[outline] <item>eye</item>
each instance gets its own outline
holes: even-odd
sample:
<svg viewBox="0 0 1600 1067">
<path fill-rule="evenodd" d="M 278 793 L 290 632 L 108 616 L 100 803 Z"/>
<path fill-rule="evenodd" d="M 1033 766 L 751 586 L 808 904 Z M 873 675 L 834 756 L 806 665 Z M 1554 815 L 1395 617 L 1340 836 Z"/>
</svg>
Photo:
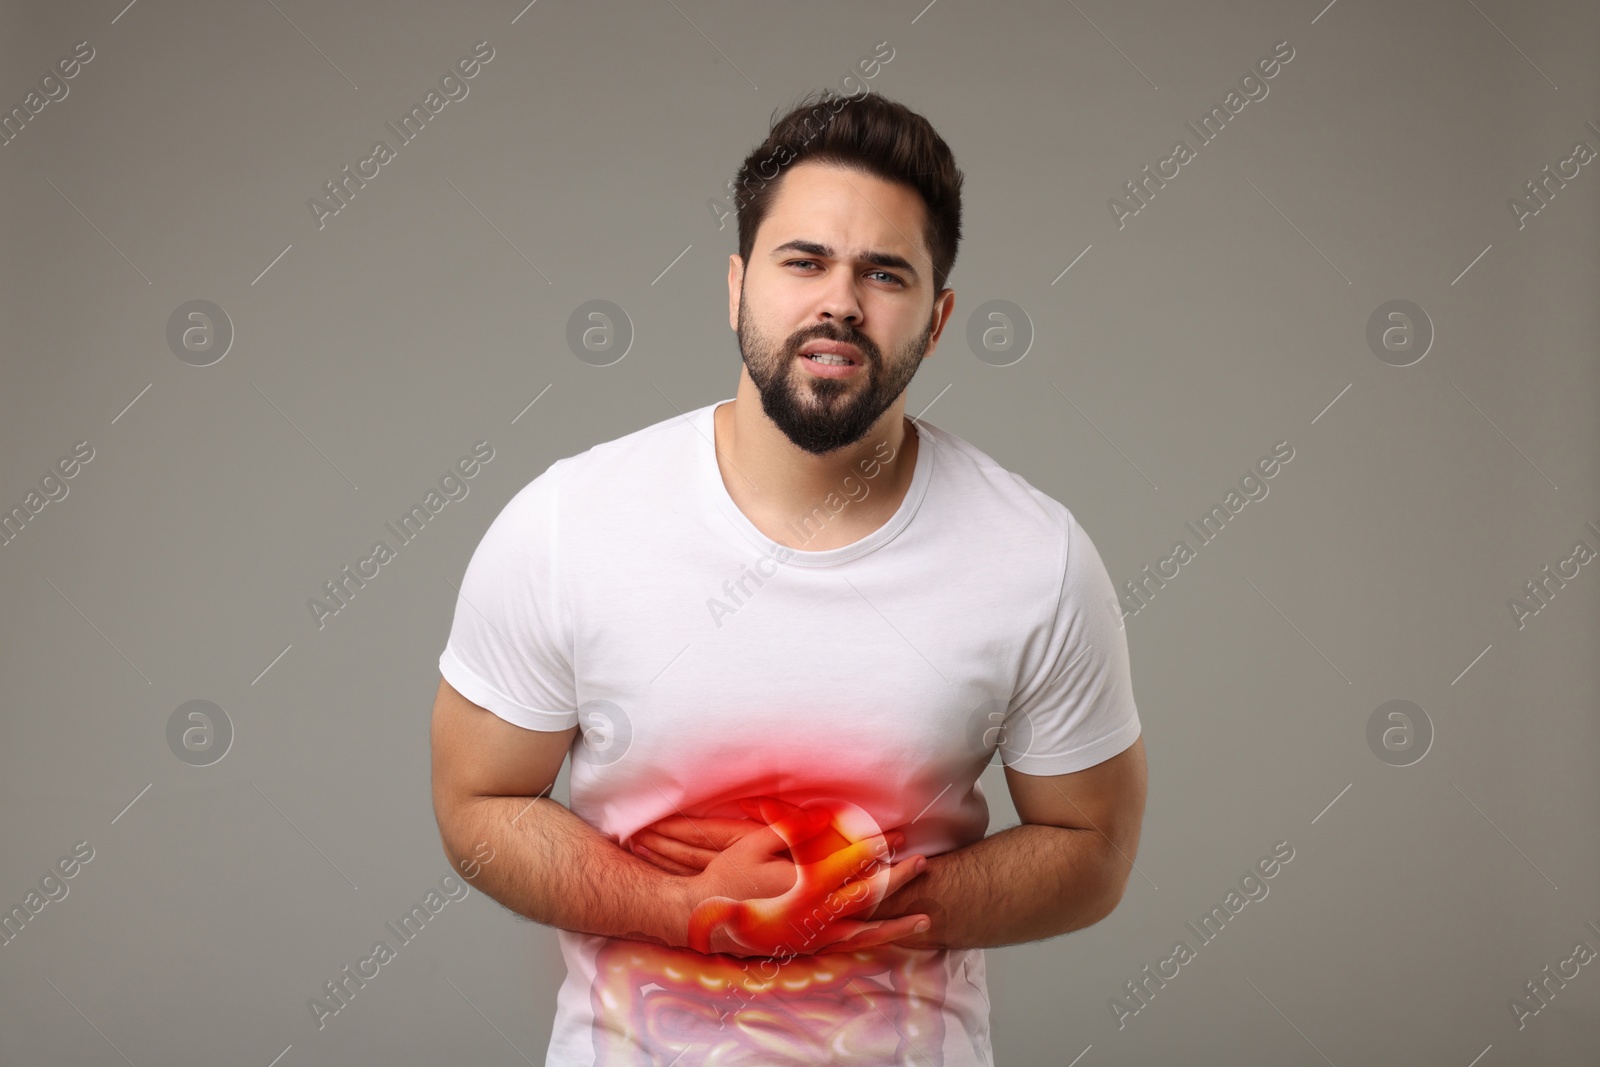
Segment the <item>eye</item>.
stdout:
<svg viewBox="0 0 1600 1067">
<path fill-rule="evenodd" d="M 881 269 L 868 272 L 868 276 L 880 276 L 888 282 L 903 288 L 906 283 L 899 277 Z M 785 266 L 805 266 L 818 267 L 817 261 L 804 259 L 785 260 Z"/>
</svg>

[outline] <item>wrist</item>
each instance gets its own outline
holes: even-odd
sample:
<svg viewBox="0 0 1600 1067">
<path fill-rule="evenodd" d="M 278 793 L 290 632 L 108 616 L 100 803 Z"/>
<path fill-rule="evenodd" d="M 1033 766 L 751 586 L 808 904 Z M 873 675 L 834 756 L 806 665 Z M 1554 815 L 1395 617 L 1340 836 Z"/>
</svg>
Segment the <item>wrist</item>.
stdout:
<svg viewBox="0 0 1600 1067">
<path fill-rule="evenodd" d="M 933 882 L 937 856 L 924 856 L 921 861 L 921 866 L 911 879 L 885 895 L 876 905 L 861 915 L 855 917 L 870 921 L 892 919 L 915 913 L 925 913 L 929 899 L 935 896 Z"/>
<path fill-rule="evenodd" d="M 660 899 L 663 903 L 661 925 L 669 944 L 678 948 L 688 948 L 690 917 L 697 902 L 693 877 L 660 872 L 663 880 L 660 886 Z"/>
</svg>

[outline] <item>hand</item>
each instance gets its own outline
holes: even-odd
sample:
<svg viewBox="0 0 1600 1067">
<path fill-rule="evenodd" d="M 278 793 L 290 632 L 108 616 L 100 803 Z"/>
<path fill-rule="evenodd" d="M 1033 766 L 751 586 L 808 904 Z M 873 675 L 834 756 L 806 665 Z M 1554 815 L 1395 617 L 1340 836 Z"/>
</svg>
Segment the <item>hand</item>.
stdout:
<svg viewBox="0 0 1600 1067">
<path fill-rule="evenodd" d="M 920 873 L 924 858 L 916 855 L 889 865 L 889 846 L 903 842 L 903 835 L 874 833 L 853 841 L 838 831 L 840 811 L 820 803 L 806 809 L 771 798 L 756 798 L 740 804 L 757 819 L 691 819 L 673 816 L 634 836 L 634 850 L 661 868 L 689 876 L 693 906 L 688 930 L 690 947 L 702 952 L 722 952 L 737 955 L 793 955 L 871 947 L 916 934 L 929 918 L 918 912 L 878 922 L 844 918 L 865 911 L 867 919 L 882 900 Z M 664 834 L 665 829 L 704 841 L 700 846 Z M 858 832 L 865 827 L 861 818 L 851 823 Z"/>
<path fill-rule="evenodd" d="M 795 805 L 769 798 L 749 797 L 738 800 L 739 805 L 751 818 L 667 816 L 634 832 L 626 846 L 642 859 L 663 870 L 683 876 L 692 876 L 704 870 L 719 853 L 729 848 L 750 833 L 767 825 L 761 814 L 761 803 L 777 804 L 782 811 L 797 810 Z M 904 835 L 885 831 L 893 847 L 898 848 L 904 842 Z M 835 834 L 839 847 L 849 843 L 842 835 Z"/>
<path fill-rule="evenodd" d="M 664 870 L 677 875 L 692 876 L 702 871 L 718 853 L 730 847 L 752 831 L 764 827 L 765 823 L 751 818 L 697 817 L 692 819 L 673 814 L 635 832 L 628 847 L 639 857 Z"/>
</svg>

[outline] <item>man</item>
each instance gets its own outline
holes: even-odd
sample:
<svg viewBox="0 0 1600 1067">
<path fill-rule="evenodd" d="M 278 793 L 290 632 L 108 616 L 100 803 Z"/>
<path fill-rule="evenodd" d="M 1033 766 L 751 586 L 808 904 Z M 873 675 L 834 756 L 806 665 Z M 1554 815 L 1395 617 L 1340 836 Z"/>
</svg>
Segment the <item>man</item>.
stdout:
<svg viewBox="0 0 1600 1067">
<path fill-rule="evenodd" d="M 1136 851 L 1145 795 L 1145 759 L 1113 587 L 1094 545 L 1067 509 L 953 434 L 904 416 L 905 387 L 950 322 L 955 293 L 944 286 L 959 242 L 961 175 L 945 143 L 920 115 L 872 94 L 807 101 L 779 121 L 740 169 L 739 253 L 729 257 L 729 318 L 744 359 L 736 395 L 555 462 L 511 499 L 484 536 L 463 578 L 433 714 L 434 801 L 445 850 L 478 887 L 520 915 L 557 927 L 566 967 L 547 1064 L 991 1064 L 983 948 L 1046 938 L 1100 921 L 1118 904 Z M 988 808 L 977 778 L 998 750 L 1021 824 L 988 837 Z M 571 751 L 571 810 L 545 796 Z"/>
</svg>

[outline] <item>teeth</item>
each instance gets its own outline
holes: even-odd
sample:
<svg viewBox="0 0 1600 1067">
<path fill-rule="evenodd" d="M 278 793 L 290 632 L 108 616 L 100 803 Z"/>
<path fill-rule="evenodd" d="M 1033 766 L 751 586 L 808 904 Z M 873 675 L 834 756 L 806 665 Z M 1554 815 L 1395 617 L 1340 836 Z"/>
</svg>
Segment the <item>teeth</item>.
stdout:
<svg viewBox="0 0 1600 1067">
<path fill-rule="evenodd" d="M 831 365 L 849 365 L 851 361 L 844 357 L 832 354 L 822 353 L 815 353 L 808 356 L 811 360 Z"/>
</svg>

